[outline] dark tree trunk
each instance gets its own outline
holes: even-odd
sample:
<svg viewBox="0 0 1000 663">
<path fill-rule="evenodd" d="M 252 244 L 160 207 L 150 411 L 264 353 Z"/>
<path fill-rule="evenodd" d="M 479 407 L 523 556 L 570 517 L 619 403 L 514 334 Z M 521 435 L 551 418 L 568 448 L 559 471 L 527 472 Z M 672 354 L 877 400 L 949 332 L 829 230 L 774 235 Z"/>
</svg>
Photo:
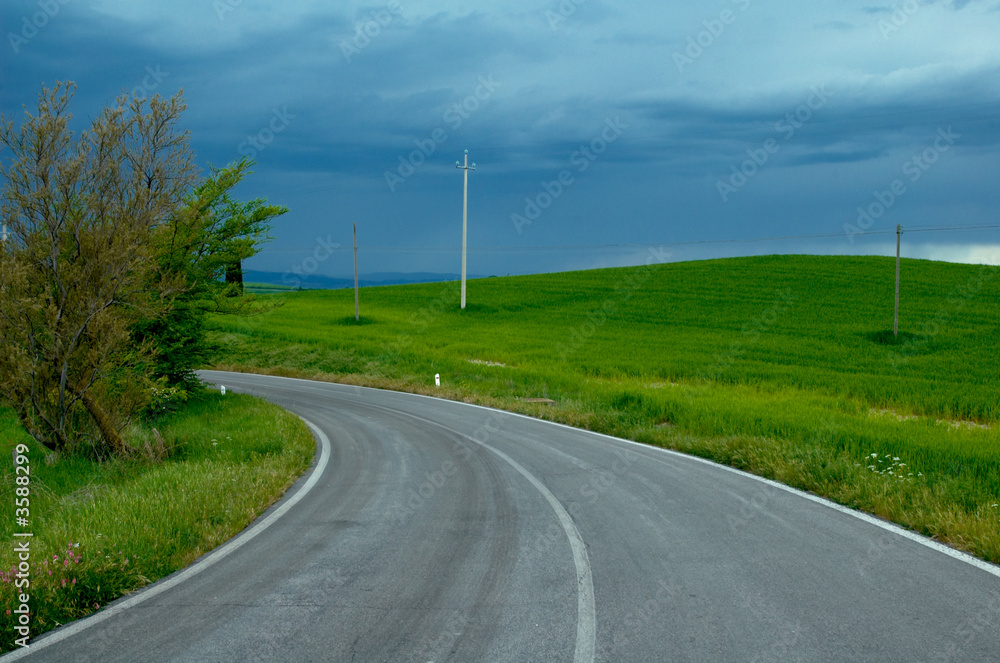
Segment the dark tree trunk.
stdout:
<svg viewBox="0 0 1000 663">
<path fill-rule="evenodd" d="M 60 430 L 54 428 L 46 434 L 37 427 L 28 414 L 30 410 L 27 406 L 18 409 L 18 417 L 23 427 L 34 440 L 49 450 L 57 452 L 65 450 L 68 446 L 68 441 Z"/>
<path fill-rule="evenodd" d="M 81 397 L 83 404 L 96 423 L 105 442 L 110 448 L 115 455 L 121 457 L 127 455 L 128 449 L 119 434 L 115 429 L 112 420 L 99 404 L 89 392 L 84 392 Z"/>
<path fill-rule="evenodd" d="M 226 283 L 235 283 L 239 292 L 242 293 L 244 288 L 243 283 L 243 278 L 242 265 L 240 260 L 237 260 L 236 262 L 227 266 L 226 273 Z"/>
</svg>

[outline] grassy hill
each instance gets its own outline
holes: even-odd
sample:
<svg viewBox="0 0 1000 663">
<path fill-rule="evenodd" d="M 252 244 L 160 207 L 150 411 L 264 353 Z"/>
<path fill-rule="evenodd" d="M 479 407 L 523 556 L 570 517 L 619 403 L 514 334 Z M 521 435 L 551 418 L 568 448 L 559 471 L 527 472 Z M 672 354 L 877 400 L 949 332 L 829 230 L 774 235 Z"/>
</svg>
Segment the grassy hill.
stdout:
<svg viewBox="0 0 1000 663">
<path fill-rule="evenodd" d="M 353 291 L 314 291 L 275 295 L 284 305 L 270 313 L 250 319 L 214 319 L 213 332 L 223 349 L 219 366 L 320 378 L 433 393 L 500 406 L 710 457 L 863 508 L 1000 562 L 1000 451 L 997 346 L 1000 332 L 1000 268 L 903 260 L 899 337 L 892 336 L 894 259 L 871 257 L 768 256 L 469 281 L 467 310 L 460 312 L 457 282 L 363 289 L 360 324 L 353 319 Z M 550 405 L 524 402 L 532 396 L 553 399 Z M 441 374 L 442 388 L 433 388 L 433 374 Z"/>
</svg>

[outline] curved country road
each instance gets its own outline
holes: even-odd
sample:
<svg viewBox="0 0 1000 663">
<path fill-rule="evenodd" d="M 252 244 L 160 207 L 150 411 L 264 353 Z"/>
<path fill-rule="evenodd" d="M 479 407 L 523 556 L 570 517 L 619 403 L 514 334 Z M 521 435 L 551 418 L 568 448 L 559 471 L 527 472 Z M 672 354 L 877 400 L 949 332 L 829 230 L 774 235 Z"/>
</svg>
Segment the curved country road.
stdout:
<svg viewBox="0 0 1000 663">
<path fill-rule="evenodd" d="M 85 619 L 49 633 L 3 661 L 265 661 L 556 662 L 699 661 L 1000 661 L 1000 569 L 819 499 L 699 459 L 503 412 L 421 396 L 294 379 L 205 371 L 203 377 L 232 390 L 259 394 L 314 423 L 319 445 L 316 463 L 276 505 L 239 536 L 189 567 Z"/>
</svg>

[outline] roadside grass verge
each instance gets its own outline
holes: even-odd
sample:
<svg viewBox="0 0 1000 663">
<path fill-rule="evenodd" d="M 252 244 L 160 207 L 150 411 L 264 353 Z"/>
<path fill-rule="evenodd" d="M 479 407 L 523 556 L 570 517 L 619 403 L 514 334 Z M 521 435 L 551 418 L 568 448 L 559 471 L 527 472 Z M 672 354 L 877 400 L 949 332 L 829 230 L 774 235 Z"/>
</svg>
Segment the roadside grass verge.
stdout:
<svg viewBox="0 0 1000 663">
<path fill-rule="evenodd" d="M 162 462 L 145 455 L 100 464 L 77 458 L 53 458 L 19 428 L 11 410 L 0 410 L 0 455 L 11 457 L 15 444 L 27 444 L 30 470 L 30 520 L 27 527 L 17 525 L 14 516 L 15 475 L 5 462 L 0 473 L 5 495 L 11 496 L 7 517 L 0 522 L 0 537 L 15 543 L 14 532 L 30 531 L 30 588 L 16 591 L 29 594 L 31 636 L 35 636 L 64 623 L 83 617 L 109 602 L 177 570 L 234 536 L 277 499 L 312 462 L 316 442 L 301 419 L 269 403 L 245 395 L 205 393 L 191 400 L 183 409 L 150 425 L 138 426 L 129 431 L 128 441 L 135 449 L 157 448 L 152 425 L 161 433 L 167 457 Z M 11 615 L 18 605 L 12 569 L 18 562 L 11 543 L 0 554 L 0 610 L 4 614 L 3 651 L 13 649 L 15 619 Z"/>
<path fill-rule="evenodd" d="M 214 319 L 214 338 L 223 348 L 216 368 L 303 377 L 409 391 L 480 403 L 698 455 L 800 488 L 898 523 L 1000 564 L 1000 402 L 995 344 L 1000 335 L 1000 268 L 904 260 L 900 338 L 891 335 L 894 260 L 874 257 L 770 256 L 470 281 L 468 309 L 458 311 L 458 283 L 366 288 L 360 296 L 364 325 L 353 324 L 353 291 L 310 291 L 280 296 L 284 306 L 252 320 Z M 739 522 L 751 520 L 757 510 L 739 507 Z M 553 404 L 526 403 L 528 397 L 552 398 Z M 433 387 L 434 374 L 441 374 L 442 387 Z"/>
</svg>

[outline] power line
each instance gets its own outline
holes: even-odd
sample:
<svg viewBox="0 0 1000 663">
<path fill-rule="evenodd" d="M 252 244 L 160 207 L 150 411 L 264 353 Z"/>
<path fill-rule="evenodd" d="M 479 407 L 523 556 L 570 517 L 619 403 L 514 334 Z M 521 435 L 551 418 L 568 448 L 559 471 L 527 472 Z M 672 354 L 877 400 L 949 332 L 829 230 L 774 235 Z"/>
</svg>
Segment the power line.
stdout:
<svg viewBox="0 0 1000 663">
<path fill-rule="evenodd" d="M 834 233 L 790 235 L 747 238 L 737 238 L 690 240 L 675 242 L 665 242 L 658 244 L 640 243 L 588 244 L 546 245 L 542 246 L 491 246 L 469 247 L 470 251 L 482 253 L 486 252 L 501 253 L 569 251 L 604 250 L 637 250 L 660 246 L 676 246 L 749 243 L 795 240 L 838 238 L 844 237 L 844 232 Z M 434 246 L 412 247 L 384 245 L 359 245 L 359 249 L 369 251 L 388 252 L 423 253 L 452 252 L 461 250 L 460 246 Z M 907 233 L 920 233 L 1000 229 L 1000 224 L 987 225 L 907 227 Z M 313 250 L 313 247 L 275 249 L 266 253 L 299 253 Z M 865 231 L 863 235 L 894 235 L 896 230 L 883 230 Z M 337 251 L 351 251 L 350 245 L 331 249 Z"/>
<path fill-rule="evenodd" d="M 1000 228 L 1000 225 L 981 225 L 979 226 L 965 226 L 943 227 L 912 227 L 908 226 L 908 232 L 930 232 L 953 231 L 978 230 L 983 229 L 993 229 Z"/>
</svg>

